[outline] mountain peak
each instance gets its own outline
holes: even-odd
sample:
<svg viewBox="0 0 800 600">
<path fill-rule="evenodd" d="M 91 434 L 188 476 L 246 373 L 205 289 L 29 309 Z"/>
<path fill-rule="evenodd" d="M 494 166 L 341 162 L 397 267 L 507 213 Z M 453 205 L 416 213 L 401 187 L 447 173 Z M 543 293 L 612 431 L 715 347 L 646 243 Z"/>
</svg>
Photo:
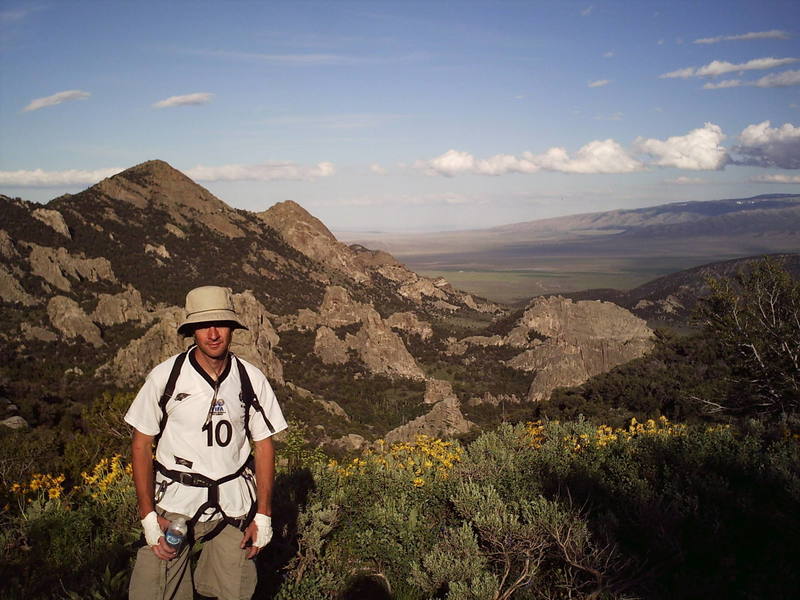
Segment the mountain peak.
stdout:
<svg viewBox="0 0 800 600">
<path fill-rule="evenodd" d="M 278 203 L 257 215 L 274 229 L 286 236 L 287 234 L 291 237 L 291 232 L 296 232 L 299 228 L 309 233 L 336 241 L 335 237 L 325 225 L 299 204 L 291 200 L 287 200 Z"/>
<path fill-rule="evenodd" d="M 179 186 L 201 189 L 208 194 L 206 190 L 197 184 L 186 175 L 163 160 L 153 159 L 139 164 L 129 168 L 103 181 L 114 181 L 121 178 L 146 187 L 153 187 L 168 188 Z"/>
<path fill-rule="evenodd" d="M 187 176 L 164 161 L 155 159 L 147 161 L 132 167 L 102 181 L 89 189 L 112 199 L 125 201 L 143 209 L 151 205 L 161 206 L 170 212 L 187 208 L 200 213 L 212 213 L 233 211 L 230 207 Z"/>
<path fill-rule="evenodd" d="M 97 204 L 106 205 L 111 212 L 105 215 L 116 215 L 117 208 L 128 204 L 141 211 L 150 212 L 154 209 L 165 212 L 173 223 L 182 226 L 192 222 L 198 222 L 228 237 L 240 237 L 244 234 L 240 227 L 243 218 L 232 208 L 181 172 L 162 160 L 150 160 L 127 169 L 102 181 L 78 194 L 53 200 L 48 206 L 57 210 L 70 209 L 81 214 L 91 214 Z"/>
</svg>

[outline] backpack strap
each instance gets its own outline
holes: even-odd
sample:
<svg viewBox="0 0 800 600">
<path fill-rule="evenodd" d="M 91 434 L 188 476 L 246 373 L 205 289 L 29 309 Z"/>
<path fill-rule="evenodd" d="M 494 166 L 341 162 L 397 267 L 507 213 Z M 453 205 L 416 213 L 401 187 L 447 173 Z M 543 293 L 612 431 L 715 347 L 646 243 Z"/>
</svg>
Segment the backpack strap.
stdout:
<svg viewBox="0 0 800 600">
<path fill-rule="evenodd" d="M 165 387 L 159 400 L 159 404 L 162 414 L 159 426 L 159 432 L 155 438 L 156 447 L 166 425 L 168 414 L 167 416 L 166 406 L 169 400 L 172 396 L 174 392 L 177 380 L 180 374 L 182 366 L 189 351 L 185 351 L 176 356 Z"/>
<path fill-rule="evenodd" d="M 271 434 L 275 434 L 275 429 L 267 417 L 255 393 L 250 379 L 247 373 L 246 368 L 242 361 L 236 357 L 236 360 L 240 378 L 241 388 L 241 394 L 240 398 L 244 404 L 245 408 L 245 417 L 244 424 L 247 437 L 251 439 L 251 433 L 249 427 L 249 412 L 252 405 L 262 416 Z"/>
</svg>

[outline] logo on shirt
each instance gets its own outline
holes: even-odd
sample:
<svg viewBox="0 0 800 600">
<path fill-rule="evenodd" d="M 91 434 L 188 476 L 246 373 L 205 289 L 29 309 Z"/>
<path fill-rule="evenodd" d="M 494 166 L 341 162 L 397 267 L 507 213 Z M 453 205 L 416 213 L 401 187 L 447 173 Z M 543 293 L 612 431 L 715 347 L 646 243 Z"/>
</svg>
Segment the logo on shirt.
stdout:
<svg viewBox="0 0 800 600">
<path fill-rule="evenodd" d="M 211 415 L 217 416 L 225 414 L 225 407 L 224 409 L 225 402 L 222 398 L 217 398 L 211 408 Z"/>
<path fill-rule="evenodd" d="M 174 456 L 174 461 L 175 459 L 176 464 L 184 466 L 191 469 L 193 465 L 192 461 L 176 456 Z"/>
</svg>

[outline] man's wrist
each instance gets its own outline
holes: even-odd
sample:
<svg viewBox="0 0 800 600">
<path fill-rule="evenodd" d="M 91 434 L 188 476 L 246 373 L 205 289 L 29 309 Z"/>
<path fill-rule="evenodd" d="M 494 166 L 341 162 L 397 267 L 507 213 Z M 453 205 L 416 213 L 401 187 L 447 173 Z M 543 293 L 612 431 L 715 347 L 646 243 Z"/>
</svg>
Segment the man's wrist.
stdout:
<svg viewBox="0 0 800 600">
<path fill-rule="evenodd" d="M 257 513 L 254 517 L 254 522 L 257 528 L 256 535 L 253 545 L 259 547 L 264 547 L 269 543 L 273 535 L 271 516 L 266 515 L 262 513 Z"/>
<path fill-rule="evenodd" d="M 150 511 L 141 521 L 142 526 L 147 544 L 150 546 L 158 545 L 160 538 L 164 535 L 159 525 L 157 515 L 154 511 Z"/>
</svg>

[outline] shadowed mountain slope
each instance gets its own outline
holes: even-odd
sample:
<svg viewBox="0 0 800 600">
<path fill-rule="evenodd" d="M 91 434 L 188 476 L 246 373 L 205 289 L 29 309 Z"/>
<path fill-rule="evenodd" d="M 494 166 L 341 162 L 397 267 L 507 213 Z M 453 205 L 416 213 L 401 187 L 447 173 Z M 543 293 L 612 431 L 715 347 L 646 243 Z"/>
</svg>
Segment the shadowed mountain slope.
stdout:
<svg viewBox="0 0 800 600">
<path fill-rule="evenodd" d="M 0 390 L 33 425 L 76 419 L 81 406 L 105 389 L 135 389 L 152 366 L 186 347 L 188 342 L 175 334 L 187 289 L 211 283 L 232 288 L 235 307 L 249 330 L 236 333 L 232 350 L 262 368 L 274 383 L 289 416 L 309 423 L 315 441 L 350 450 L 383 436 L 393 440 L 412 439 L 416 434 L 461 435 L 513 415 L 523 419 L 531 403 L 546 399 L 555 387 L 575 384 L 649 351 L 653 332 L 631 312 L 607 302 L 536 298 L 519 314 L 456 289 L 444 279 L 419 276 L 388 253 L 338 241 L 328 228 L 294 201 L 281 202 L 260 214 L 233 208 L 162 161 L 148 161 L 101 182 L 80 193 L 57 198 L 45 206 L 0 196 L 3 223 L 0 232 L 0 296 L 4 317 L 0 325 Z"/>
<path fill-rule="evenodd" d="M 608 289 L 587 290 L 564 295 L 574 300 L 598 300 L 612 302 L 629 310 L 652 325 L 667 325 L 682 328 L 690 325 L 692 313 L 699 299 L 709 294 L 710 290 L 707 281 L 714 278 L 733 278 L 742 271 L 747 271 L 754 262 L 763 258 L 763 255 L 708 264 L 663 276 L 628 291 Z M 776 260 L 794 277 L 800 278 L 800 254 L 777 254 L 770 257 Z"/>
</svg>

